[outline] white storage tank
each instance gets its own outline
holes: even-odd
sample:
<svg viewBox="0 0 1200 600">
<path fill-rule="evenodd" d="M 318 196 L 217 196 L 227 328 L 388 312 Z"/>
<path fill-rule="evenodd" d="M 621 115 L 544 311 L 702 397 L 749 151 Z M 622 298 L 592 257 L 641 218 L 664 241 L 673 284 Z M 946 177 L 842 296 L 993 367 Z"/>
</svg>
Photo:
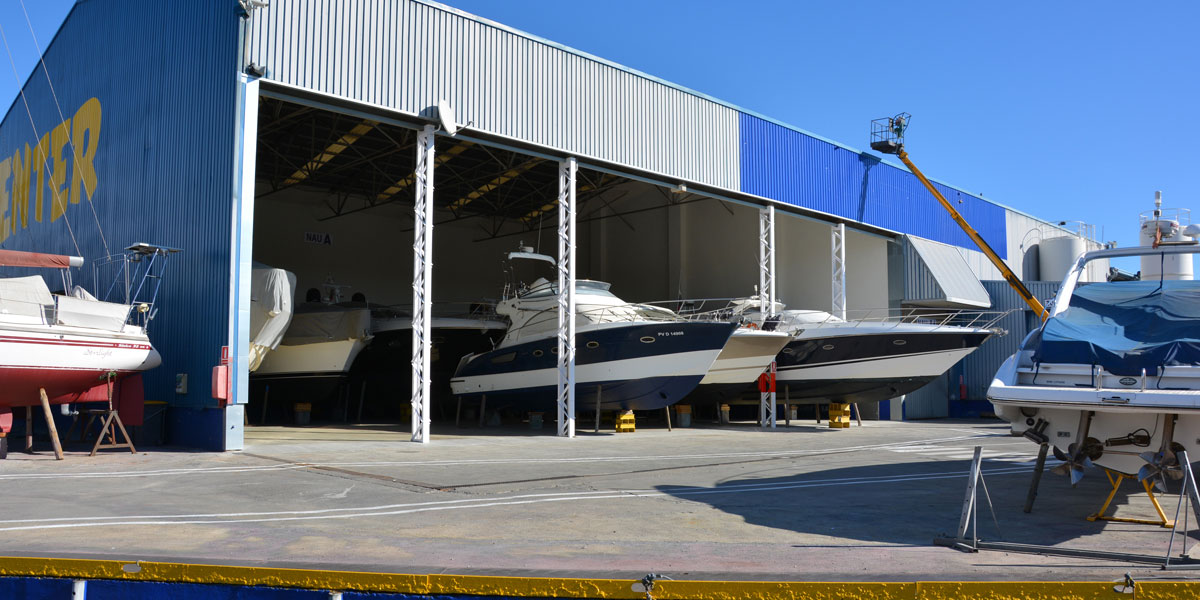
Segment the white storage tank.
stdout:
<svg viewBox="0 0 1200 600">
<path fill-rule="evenodd" d="M 1086 242 L 1082 237 L 1074 235 L 1066 235 L 1058 237 L 1043 239 L 1039 245 L 1038 258 L 1040 275 L 1039 279 L 1045 281 L 1062 281 L 1074 264 L 1077 258 L 1087 250 Z M 1083 281 L 1087 280 L 1085 271 Z"/>
<path fill-rule="evenodd" d="M 1155 192 L 1155 210 L 1142 214 L 1139 236 L 1139 244 L 1143 246 L 1151 246 L 1157 243 L 1174 243 L 1190 241 L 1190 238 L 1184 235 L 1184 230 L 1190 223 L 1190 209 L 1162 209 L 1161 192 Z M 1166 280 L 1193 280 L 1193 254 L 1180 254 L 1161 256 L 1141 256 L 1141 280 L 1156 280 L 1160 278 Z"/>
</svg>

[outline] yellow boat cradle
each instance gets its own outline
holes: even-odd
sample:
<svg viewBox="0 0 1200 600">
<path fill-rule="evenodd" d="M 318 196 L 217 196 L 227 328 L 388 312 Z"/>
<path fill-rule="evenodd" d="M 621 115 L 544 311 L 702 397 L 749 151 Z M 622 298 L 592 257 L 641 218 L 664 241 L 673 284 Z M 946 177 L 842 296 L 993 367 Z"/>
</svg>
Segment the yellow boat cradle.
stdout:
<svg viewBox="0 0 1200 600">
<path fill-rule="evenodd" d="M 276 588 L 270 598 L 310 597 L 314 589 L 328 592 L 331 599 L 363 593 L 430 596 L 433 600 L 477 596 L 524 598 L 745 600 L 760 599 L 829 600 L 1033 600 L 1138 598 L 1148 600 L 1182 600 L 1200 597 L 1200 581 L 1137 581 L 1128 576 L 1118 581 L 1058 582 L 1010 581 L 816 582 L 710 581 L 679 581 L 653 575 L 640 580 L 401 574 L 127 561 L 17 557 L 0 557 L 0 591 L 5 597 L 42 596 L 85 598 L 89 585 L 100 595 L 147 598 L 172 598 L 191 592 L 196 584 L 224 586 Z M 371 596 L 383 600 L 388 596 Z"/>
</svg>

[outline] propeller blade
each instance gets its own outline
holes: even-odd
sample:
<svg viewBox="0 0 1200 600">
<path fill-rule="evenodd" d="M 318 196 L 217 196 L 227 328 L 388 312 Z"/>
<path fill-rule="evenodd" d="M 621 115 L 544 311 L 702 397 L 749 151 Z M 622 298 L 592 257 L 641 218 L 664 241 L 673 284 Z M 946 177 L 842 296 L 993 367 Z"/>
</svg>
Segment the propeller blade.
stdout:
<svg viewBox="0 0 1200 600">
<path fill-rule="evenodd" d="M 1070 464 L 1065 462 L 1051 468 L 1049 471 L 1057 475 L 1067 475 L 1071 468 Z"/>
<path fill-rule="evenodd" d="M 1137 477 L 1139 481 L 1143 481 L 1157 474 L 1160 469 L 1152 463 L 1142 466 L 1137 473 Z"/>
<path fill-rule="evenodd" d="M 1144 452 L 1139 454 L 1139 457 L 1148 463 L 1153 464 L 1157 464 L 1157 452 Z"/>
<path fill-rule="evenodd" d="M 1073 486 L 1077 484 L 1083 478 L 1084 474 L 1083 469 L 1078 467 L 1075 467 L 1070 470 L 1071 483 Z"/>
<path fill-rule="evenodd" d="M 1166 493 L 1167 491 L 1165 480 L 1161 475 L 1155 480 L 1154 487 L 1161 493 Z"/>
<path fill-rule="evenodd" d="M 1082 456 L 1081 464 L 1085 467 L 1092 467 L 1093 465 L 1091 459 L 1086 456 Z"/>
</svg>

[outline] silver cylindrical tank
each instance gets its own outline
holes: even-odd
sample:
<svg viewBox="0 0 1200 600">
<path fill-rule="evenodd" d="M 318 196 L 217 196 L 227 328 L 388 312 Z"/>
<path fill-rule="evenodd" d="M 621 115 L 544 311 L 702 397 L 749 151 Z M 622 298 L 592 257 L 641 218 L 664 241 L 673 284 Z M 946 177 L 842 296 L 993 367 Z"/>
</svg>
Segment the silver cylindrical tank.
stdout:
<svg viewBox="0 0 1200 600">
<path fill-rule="evenodd" d="M 1190 220 L 1190 211 L 1178 209 L 1162 209 L 1161 192 L 1156 192 L 1155 210 L 1149 213 L 1143 213 L 1139 235 L 1139 244 L 1143 246 L 1151 246 L 1156 243 L 1169 242 L 1182 242 L 1190 239 L 1184 235 L 1184 229 L 1188 223 L 1180 221 Z M 1141 279 L 1146 280 L 1193 280 L 1193 254 L 1177 254 L 1175 255 L 1145 256 L 1141 257 Z"/>
<path fill-rule="evenodd" d="M 1038 259 L 1040 275 L 1040 279 L 1044 281 L 1062 281 L 1073 265 L 1076 259 L 1087 250 L 1086 242 L 1083 238 L 1073 235 L 1066 235 L 1058 237 L 1045 239 L 1039 244 Z M 1082 281 L 1087 281 L 1085 270 Z"/>
</svg>

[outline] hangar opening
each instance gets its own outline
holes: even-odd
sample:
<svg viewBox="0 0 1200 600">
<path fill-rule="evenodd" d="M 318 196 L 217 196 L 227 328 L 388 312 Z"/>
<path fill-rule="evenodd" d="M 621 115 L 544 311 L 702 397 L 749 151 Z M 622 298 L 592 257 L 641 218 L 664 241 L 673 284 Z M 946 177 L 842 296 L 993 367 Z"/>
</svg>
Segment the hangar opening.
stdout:
<svg viewBox="0 0 1200 600">
<path fill-rule="evenodd" d="M 250 425 L 369 423 L 401 430 L 410 418 L 415 168 L 420 123 L 408 123 L 266 94 L 259 103 L 254 209 L 250 400 L 246 413 Z M 517 250 L 556 257 L 559 160 L 464 136 L 437 136 L 434 158 L 432 425 L 439 434 L 454 432 L 456 420 L 464 425 L 528 420 L 530 415 L 506 410 L 503 404 L 460 403 L 448 383 L 463 355 L 491 350 L 505 334 L 506 320 L 492 312 L 505 287 L 504 257 Z M 654 303 L 678 309 L 682 300 L 702 300 L 706 307 L 755 294 L 759 280 L 759 209 L 752 205 L 724 201 L 677 186 L 671 187 L 581 165 L 577 173 L 577 279 L 607 282 L 612 293 L 624 301 Z M 782 213 L 776 223 L 777 299 L 791 306 L 828 310 L 833 291 L 829 224 Z M 849 308 L 876 308 L 889 306 L 888 239 L 851 230 L 846 234 Z M 263 325 L 286 307 L 294 315 L 286 327 Z M 579 398 L 578 415 L 589 411 L 589 398 Z"/>
</svg>

